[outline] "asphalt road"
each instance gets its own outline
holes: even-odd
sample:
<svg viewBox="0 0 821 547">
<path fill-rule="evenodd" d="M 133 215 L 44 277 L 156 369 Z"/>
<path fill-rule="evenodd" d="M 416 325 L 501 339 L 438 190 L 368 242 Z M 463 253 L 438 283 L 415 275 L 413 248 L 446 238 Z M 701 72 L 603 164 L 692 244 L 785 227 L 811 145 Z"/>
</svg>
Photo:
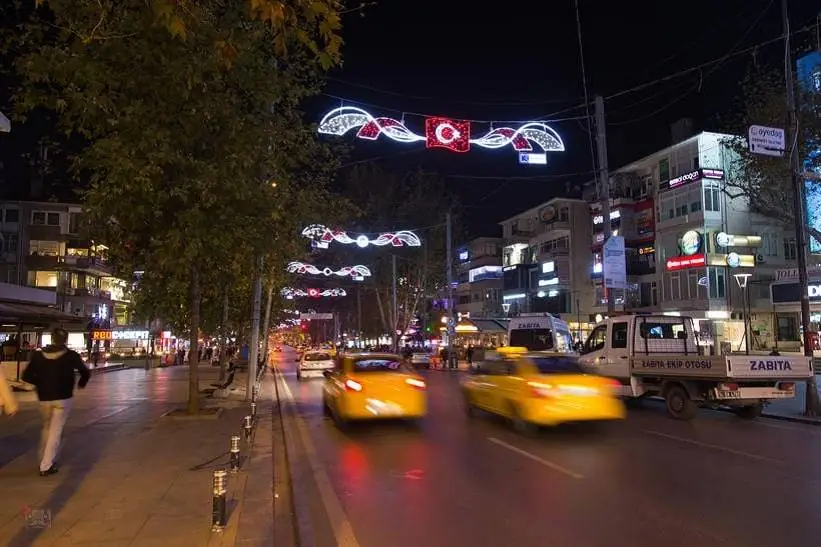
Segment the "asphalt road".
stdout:
<svg viewBox="0 0 821 547">
<path fill-rule="evenodd" d="M 285 384 L 280 395 L 297 403 L 295 456 L 311 470 L 297 483 L 316 546 L 413 547 L 509 546 L 560 547 L 726 546 L 757 547 L 815 545 L 821 532 L 821 427 L 770 421 L 745 422 L 730 414 L 704 410 L 690 424 L 672 420 L 653 402 L 631 411 L 627 422 L 590 427 L 560 427 L 526 439 L 493 417 L 466 418 L 458 393 L 459 373 L 428 371 L 430 413 L 418 430 L 400 423 L 362 424 L 342 434 L 321 412 L 321 380 L 297 382 L 293 374 L 293 352 L 277 358 Z"/>
</svg>

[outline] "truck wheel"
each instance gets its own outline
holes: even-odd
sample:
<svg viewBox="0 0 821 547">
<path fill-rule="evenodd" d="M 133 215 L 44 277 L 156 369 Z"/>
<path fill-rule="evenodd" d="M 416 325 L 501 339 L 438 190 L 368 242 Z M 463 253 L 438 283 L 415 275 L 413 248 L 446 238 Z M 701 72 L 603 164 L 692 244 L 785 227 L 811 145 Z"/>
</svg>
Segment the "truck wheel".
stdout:
<svg viewBox="0 0 821 547">
<path fill-rule="evenodd" d="M 753 405 L 741 407 L 733 409 L 734 413 L 740 418 L 747 420 L 754 420 L 760 417 L 762 413 L 763 409 L 763 403 L 758 403 Z"/>
<path fill-rule="evenodd" d="M 667 410 L 671 417 L 681 420 L 689 420 L 694 417 L 697 409 L 696 403 L 691 400 L 686 390 L 681 385 L 675 384 L 666 389 L 665 399 Z"/>
</svg>

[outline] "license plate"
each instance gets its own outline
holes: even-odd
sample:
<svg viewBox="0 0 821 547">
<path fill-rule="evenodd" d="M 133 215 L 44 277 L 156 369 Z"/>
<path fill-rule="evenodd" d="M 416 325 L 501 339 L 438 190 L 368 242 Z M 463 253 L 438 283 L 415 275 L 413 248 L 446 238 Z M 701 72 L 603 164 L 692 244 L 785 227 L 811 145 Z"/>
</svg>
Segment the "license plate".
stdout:
<svg viewBox="0 0 821 547">
<path fill-rule="evenodd" d="M 368 410 L 375 415 L 384 416 L 394 416 L 402 414 L 402 410 L 401 406 L 395 403 L 369 399 L 367 405 Z"/>
<path fill-rule="evenodd" d="M 742 394 L 738 391 L 717 391 L 718 398 L 723 399 L 740 399 Z"/>
</svg>

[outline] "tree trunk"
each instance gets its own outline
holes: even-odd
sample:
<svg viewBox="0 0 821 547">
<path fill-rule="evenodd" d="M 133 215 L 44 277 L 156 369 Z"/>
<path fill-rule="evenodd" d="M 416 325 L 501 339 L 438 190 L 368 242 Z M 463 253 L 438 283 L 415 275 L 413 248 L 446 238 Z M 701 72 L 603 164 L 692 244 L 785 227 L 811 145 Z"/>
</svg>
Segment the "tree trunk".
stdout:
<svg viewBox="0 0 821 547">
<path fill-rule="evenodd" d="M 189 312 L 190 310 L 190 328 L 189 337 L 190 341 L 189 358 L 189 392 L 187 409 L 189 414 L 197 414 L 200 410 L 200 403 L 198 369 L 199 361 L 198 342 L 200 319 L 201 291 L 199 273 L 199 265 L 195 265 L 191 270 Z"/>
<path fill-rule="evenodd" d="M 225 290 L 223 298 L 223 308 L 222 319 L 220 327 L 220 336 L 219 359 L 220 375 L 219 383 L 221 384 L 225 381 L 227 372 L 228 325 L 229 313 L 229 294 L 227 290 Z"/>
<path fill-rule="evenodd" d="M 274 289 L 273 283 L 268 285 L 267 295 L 267 299 L 263 323 L 262 330 L 260 334 L 262 338 L 262 352 L 261 354 L 264 366 L 268 364 L 269 335 Z"/>
<path fill-rule="evenodd" d="M 382 298 L 379 289 L 375 289 L 376 297 L 379 310 L 381 318 L 382 325 L 384 330 L 390 333 L 389 324 L 390 323 L 386 317 L 385 308 L 382 302 Z"/>
</svg>

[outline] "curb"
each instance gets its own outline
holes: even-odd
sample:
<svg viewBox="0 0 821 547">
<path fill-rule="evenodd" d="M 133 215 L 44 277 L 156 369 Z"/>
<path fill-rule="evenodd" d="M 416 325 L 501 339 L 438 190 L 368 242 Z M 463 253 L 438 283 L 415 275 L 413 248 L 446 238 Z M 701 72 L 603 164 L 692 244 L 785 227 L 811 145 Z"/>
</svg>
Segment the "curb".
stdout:
<svg viewBox="0 0 821 547">
<path fill-rule="evenodd" d="M 802 416 L 793 416 L 781 415 L 763 412 L 761 416 L 765 418 L 796 423 L 799 423 L 816 426 L 821 426 L 821 418 L 810 418 Z"/>
<path fill-rule="evenodd" d="M 119 370 L 131 369 L 122 362 L 122 364 L 113 365 L 109 366 L 90 369 L 92 375 L 102 374 L 104 373 L 113 372 Z"/>
</svg>

